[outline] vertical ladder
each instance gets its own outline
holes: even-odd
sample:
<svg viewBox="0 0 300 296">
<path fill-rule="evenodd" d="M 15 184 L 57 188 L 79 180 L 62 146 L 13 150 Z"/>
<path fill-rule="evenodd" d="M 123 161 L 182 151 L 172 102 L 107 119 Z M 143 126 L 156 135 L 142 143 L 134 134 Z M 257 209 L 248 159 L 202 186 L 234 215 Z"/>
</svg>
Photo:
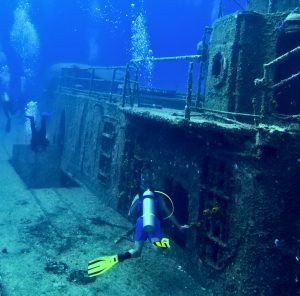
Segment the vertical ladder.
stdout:
<svg viewBox="0 0 300 296">
<path fill-rule="evenodd" d="M 105 115 L 104 119 L 102 135 L 101 140 L 101 144 L 99 162 L 98 178 L 102 184 L 107 185 L 109 184 L 111 173 L 111 166 L 114 146 L 115 144 L 116 129 L 115 124 L 115 119 L 111 117 Z"/>
</svg>

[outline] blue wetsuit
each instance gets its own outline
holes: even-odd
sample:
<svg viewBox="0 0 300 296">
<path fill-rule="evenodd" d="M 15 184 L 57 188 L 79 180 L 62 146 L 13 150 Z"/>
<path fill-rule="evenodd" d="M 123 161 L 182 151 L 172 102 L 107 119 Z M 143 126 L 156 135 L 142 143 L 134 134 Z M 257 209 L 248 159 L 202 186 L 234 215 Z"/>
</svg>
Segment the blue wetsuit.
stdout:
<svg viewBox="0 0 300 296">
<path fill-rule="evenodd" d="M 136 223 L 134 236 L 134 240 L 137 241 L 146 241 L 147 239 L 152 240 L 150 239 L 156 238 L 160 239 L 162 238 L 162 234 L 160 221 L 158 217 L 160 216 L 160 209 L 161 207 L 159 198 L 155 196 L 154 199 L 155 216 L 155 221 L 154 230 L 150 232 L 148 232 L 144 231 L 143 226 L 143 197 L 139 196 L 138 200 L 137 198 L 135 209 L 133 214 L 137 217 L 138 217 Z"/>
</svg>

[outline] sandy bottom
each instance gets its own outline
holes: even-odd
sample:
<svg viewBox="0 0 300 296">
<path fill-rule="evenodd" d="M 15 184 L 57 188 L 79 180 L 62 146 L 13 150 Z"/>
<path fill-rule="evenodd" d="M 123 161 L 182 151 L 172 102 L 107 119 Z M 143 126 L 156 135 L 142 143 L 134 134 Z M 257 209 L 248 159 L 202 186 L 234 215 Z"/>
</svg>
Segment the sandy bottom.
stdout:
<svg viewBox="0 0 300 296">
<path fill-rule="evenodd" d="M 86 276 L 87 262 L 100 256 L 117 254 L 130 248 L 133 243 L 128 240 L 123 240 L 117 245 L 113 242 L 131 227 L 130 223 L 116 212 L 102 204 L 99 198 L 83 187 L 69 188 L 52 188 L 32 190 L 28 190 L 9 162 L 13 144 L 25 141 L 21 129 L 13 128 L 12 132 L 8 134 L 4 133 L 3 115 L 0 114 L 0 236 L 0 295 L 5 296 L 59 295 L 86 296 L 91 295 L 127 296 L 170 295 L 179 296 L 183 295 L 198 296 L 209 294 L 180 266 L 171 257 L 169 253 L 172 249 L 165 253 L 158 253 L 149 244 L 145 248 L 141 258 L 128 260 L 115 266 L 109 271 L 90 282 Z"/>
</svg>

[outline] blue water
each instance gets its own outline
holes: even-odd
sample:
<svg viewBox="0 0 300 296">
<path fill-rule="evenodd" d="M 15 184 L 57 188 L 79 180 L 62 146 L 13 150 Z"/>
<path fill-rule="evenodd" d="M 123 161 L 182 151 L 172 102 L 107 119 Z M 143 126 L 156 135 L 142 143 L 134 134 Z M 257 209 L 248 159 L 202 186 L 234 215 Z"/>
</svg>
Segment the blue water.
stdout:
<svg viewBox="0 0 300 296">
<path fill-rule="evenodd" d="M 28 100 L 40 95 L 43 81 L 47 69 L 53 64 L 63 62 L 82 63 L 94 65 L 124 65 L 135 55 L 159 57 L 192 54 L 196 54 L 196 45 L 202 38 L 204 27 L 210 25 L 216 19 L 219 1 L 193 0 L 69 0 L 1 0 L 0 19 L 0 72 L 1 91 L 8 89 L 11 95 L 17 97 L 23 92 Z M 175 64 L 151 65 L 145 66 L 146 77 L 153 87 L 159 87 L 177 89 L 182 89 L 186 83 L 187 64 L 183 63 Z M 239 3 L 246 8 L 246 0 L 223 0 L 223 13 L 227 14 L 240 10 Z M 132 34 L 138 34 L 134 44 Z M 22 86 L 22 75 L 27 87 Z"/>
</svg>

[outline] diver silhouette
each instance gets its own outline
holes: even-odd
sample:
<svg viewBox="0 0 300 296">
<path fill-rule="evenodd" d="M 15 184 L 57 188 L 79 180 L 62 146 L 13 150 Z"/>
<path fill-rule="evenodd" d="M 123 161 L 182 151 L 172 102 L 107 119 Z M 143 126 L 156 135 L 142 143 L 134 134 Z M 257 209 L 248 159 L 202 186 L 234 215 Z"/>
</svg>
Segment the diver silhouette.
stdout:
<svg viewBox="0 0 300 296">
<path fill-rule="evenodd" d="M 49 145 L 49 141 L 46 137 L 46 117 L 47 116 L 43 115 L 41 121 L 41 125 L 39 129 L 36 128 L 35 120 L 33 116 L 30 116 L 26 115 L 25 117 L 30 119 L 30 124 L 32 136 L 31 137 L 31 149 L 35 152 L 41 151 L 45 150 L 48 145 Z"/>
<path fill-rule="evenodd" d="M 12 103 L 10 97 L 7 92 L 4 92 L 3 97 L 3 101 L 2 103 L 3 107 L 3 111 L 5 115 L 6 119 L 5 132 L 10 132 L 11 126 L 11 119 L 13 112 Z"/>
</svg>

